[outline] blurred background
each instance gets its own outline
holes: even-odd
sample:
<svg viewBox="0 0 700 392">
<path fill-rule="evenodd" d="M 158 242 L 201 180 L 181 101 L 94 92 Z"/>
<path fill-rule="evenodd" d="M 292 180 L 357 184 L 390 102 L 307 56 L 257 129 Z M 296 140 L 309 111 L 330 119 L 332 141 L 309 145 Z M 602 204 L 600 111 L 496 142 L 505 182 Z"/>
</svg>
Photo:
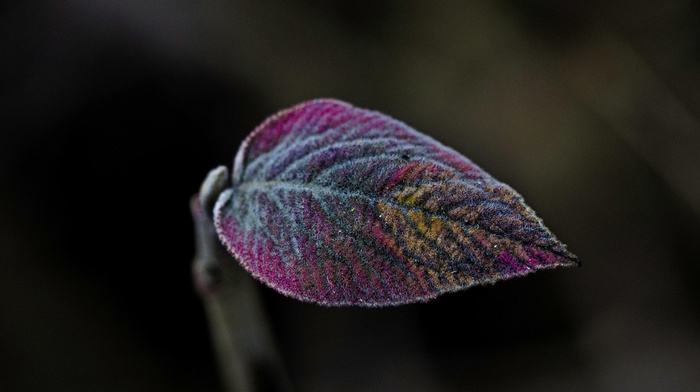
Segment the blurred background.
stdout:
<svg viewBox="0 0 700 392">
<path fill-rule="evenodd" d="M 309 98 L 334 97 L 393 116 L 465 154 L 497 178 L 516 188 L 555 234 L 582 260 L 582 268 L 540 272 L 528 277 L 443 296 L 433 302 L 386 309 L 329 309 L 293 301 L 260 286 L 281 352 L 297 391 L 699 391 L 700 379 L 700 143 L 700 3 L 686 0 L 561 2 L 556 0 L 442 1 L 207 0 L 201 1 L 5 0 L 0 8 L 0 391 L 215 391 L 220 388 L 202 306 L 191 285 L 190 264 L 194 249 L 188 202 L 211 167 L 231 163 L 241 139 L 268 115 Z"/>
</svg>

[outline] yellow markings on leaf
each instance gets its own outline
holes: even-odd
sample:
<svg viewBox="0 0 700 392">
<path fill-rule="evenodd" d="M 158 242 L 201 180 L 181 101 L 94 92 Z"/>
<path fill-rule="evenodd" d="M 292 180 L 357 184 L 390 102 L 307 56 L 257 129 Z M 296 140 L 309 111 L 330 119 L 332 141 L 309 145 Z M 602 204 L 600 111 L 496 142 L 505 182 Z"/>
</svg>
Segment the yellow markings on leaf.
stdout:
<svg viewBox="0 0 700 392">
<path fill-rule="evenodd" d="M 420 200 L 426 191 L 426 188 L 428 188 L 428 186 L 424 185 L 418 188 L 410 197 L 405 200 L 405 204 L 409 206 L 415 206 L 418 200 Z"/>
<path fill-rule="evenodd" d="M 431 240 L 436 241 L 439 239 L 443 231 L 443 221 L 439 218 L 435 216 L 426 219 L 426 215 L 425 212 L 418 210 L 410 210 L 407 214 L 418 230 Z"/>
<path fill-rule="evenodd" d="M 427 229 L 427 226 L 424 221 L 425 217 L 425 215 L 422 211 L 416 210 L 412 210 L 407 212 L 407 214 L 409 217 L 413 222 L 420 232 L 425 233 L 426 233 Z"/>
<path fill-rule="evenodd" d="M 461 249 L 459 244 L 452 238 L 446 236 L 446 225 L 451 224 L 435 216 L 431 216 L 426 219 L 426 213 L 414 210 L 407 213 L 417 229 L 423 233 L 429 240 L 433 241 L 434 245 L 441 249 L 440 258 L 443 259 L 447 256 L 449 260 L 443 260 L 444 263 L 452 262 L 459 262 L 465 260 L 467 257 Z M 446 270 L 445 275 L 451 284 L 459 284 L 464 277 L 457 274 L 457 270 Z M 466 281 L 470 283 L 474 280 L 466 276 Z"/>
<path fill-rule="evenodd" d="M 426 267 L 422 264 L 431 263 L 437 260 L 436 251 L 417 236 L 415 230 L 411 228 L 404 215 L 401 211 L 395 207 L 383 202 L 377 202 L 377 208 L 383 219 L 390 228 L 391 232 L 388 236 L 392 245 L 397 247 L 395 250 L 402 258 L 406 262 L 406 266 L 415 272 L 420 271 L 432 284 L 436 285 L 439 281 L 439 277 L 437 273 Z M 404 244 L 398 244 L 399 241 Z"/>
<path fill-rule="evenodd" d="M 446 288 L 461 284 L 461 277 L 454 271 L 444 268 L 444 264 L 461 258 L 458 245 L 443 238 L 444 223 L 437 217 L 426 218 L 426 213 L 419 210 L 411 210 L 404 213 L 399 209 L 380 201 L 377 205 L 379 211 L 386 223 L 390 226 L 393 236 L 399 237 L 403 245 L 400 252 L 411 267 L 424 271 L 426 277 L 433 285 Z"/>
<path fill-rule="evenodd" d="M 426 233 L 427 236 L 432 239 L 437 240 L 443 231 L 443 223 L 442 219 L 436 217 L 432 217 L 429 219 L 430 225 Z"/>
<path fill-rule="evenodd" d="M 408 186 L 395 193 L 394 197 L 400 204 L 407 205 L 407 200 L 412 196 L 410 195 L 414 194 L 417 189 L 417 188 L 412 186 Z"/>
<path fill-rule="evenodd" d="M 400 203 L 407 206 L 415 206 L 423 197 L 426 193 L 429 194 L 434 191 L 434 186 L 431 184 L 422 184 L 418 186 L 409 186 L 402 189 L 398 192 L 395 195 L 396 200 Z"/>
</svg>

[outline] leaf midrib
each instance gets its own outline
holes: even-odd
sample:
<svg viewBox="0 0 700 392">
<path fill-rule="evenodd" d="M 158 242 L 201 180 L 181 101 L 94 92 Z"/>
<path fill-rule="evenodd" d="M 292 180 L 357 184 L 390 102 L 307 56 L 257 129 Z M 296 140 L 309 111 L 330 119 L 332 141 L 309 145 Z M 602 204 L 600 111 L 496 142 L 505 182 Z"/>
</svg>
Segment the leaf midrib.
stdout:
<svg viewBox="0 0 700 392">
<path fill-rule="evenodd" d="M 383 202 L 397 209 L 402 212 L 417 211 L 460 225 L 465 230 L 471 229 L 481 230 L 492 235 L 511 241 L 535 247 L 570 260 L 576 260 L 568 255 L 555 251 L 549 247 L 545 247 L 518 239 L 501 232 L 498 232 L 478 224 L 475 225 L 469 224 L 443 213 L 432 211 L 415 206 L 410 206 L 399 203 L 395 199 L 377 195 L 378 196 L 370 195 L 357 191 L 350 191 L 345 189 L 315 184 L 309 184 L 274 180 L 276 181 L 259 181 L 245 182 L 238 185 L 232 194 L 234 195 L 239 191 L 245 191 L 246 189 L 265 188 L 278 188 L 292 190 L 316 192 L 320 192 L 333 195 L 362 198 L 373 203 Z M 555 244 L 557 243 L 553 239 L 548 242 Z"/>
</svg>

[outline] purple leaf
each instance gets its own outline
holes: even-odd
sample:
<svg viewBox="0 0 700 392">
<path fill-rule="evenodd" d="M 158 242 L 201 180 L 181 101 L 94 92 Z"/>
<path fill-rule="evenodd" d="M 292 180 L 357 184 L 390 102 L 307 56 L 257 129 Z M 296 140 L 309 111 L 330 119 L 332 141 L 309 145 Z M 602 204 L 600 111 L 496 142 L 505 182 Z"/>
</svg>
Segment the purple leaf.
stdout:
<svg viewBox="0 0 700 392">
<path fill-rule="evenodd" d="M 251 274 L 279 292 L 301 300 L 328 305 L 380 306 L 425 301 L 444 293 L 527 274 L 539 269 L 579 265 L 578 259 L 560 243 L 514 190 L 493 178 L 462 155 L 400 122 L 378 112 L 357 108 L 338 100 L 320 99 L 303 103 L 270 117 L 244 140 L 235 160 L 232 187 L 221 194 L 215 208 L 216 225 L 220 238 L 229 250 Z"/>
</svg>

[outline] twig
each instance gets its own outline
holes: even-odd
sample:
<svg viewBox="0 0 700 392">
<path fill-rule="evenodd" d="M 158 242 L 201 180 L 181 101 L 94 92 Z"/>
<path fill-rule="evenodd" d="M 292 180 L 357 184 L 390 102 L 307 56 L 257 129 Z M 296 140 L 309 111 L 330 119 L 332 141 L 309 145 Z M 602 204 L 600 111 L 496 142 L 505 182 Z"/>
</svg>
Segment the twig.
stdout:
<svg viewBox="0 0 700 392">
<path fill-rule="evenodd" d="M 199 194 L 192 197 L 190 205 L 195 227 L 196 253 L 192 267 L 194 283 L 197 290 L 204 303 L 224 385 L 228 392 L 290 391 L 291 387 L 274 343 L 255 282 L 226 251 L 218 239 L 212 216 L 213 206 L 218 196 L 228 186 L 228 170 L 222 166 L 210 172 L 201 187 Z"/>
</svg>

